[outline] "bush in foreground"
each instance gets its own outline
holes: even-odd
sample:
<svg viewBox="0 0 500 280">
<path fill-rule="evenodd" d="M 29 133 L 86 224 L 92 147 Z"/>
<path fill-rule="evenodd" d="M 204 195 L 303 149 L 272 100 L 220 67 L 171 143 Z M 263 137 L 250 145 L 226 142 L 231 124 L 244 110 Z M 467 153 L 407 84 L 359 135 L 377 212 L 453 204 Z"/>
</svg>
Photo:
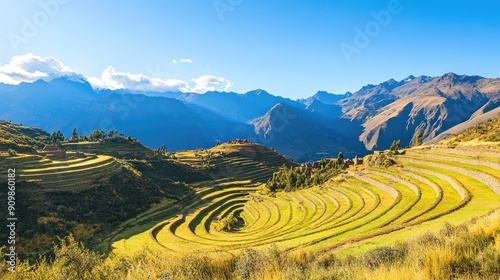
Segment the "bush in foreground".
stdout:
<svg viewBox="0 0 500 280">
<path fill-rule="evenodd" d="M 54 259 L 40 258 L 36 264 L 20 263 L 14 273 L 8 272 L 5 261 L 0 264 L 0 279 L 497 279 L 500 274 L 500 209 L 484 217 L 459 226 L 445 224 L 438 233 L 428 233 L 407 242 L 373 249 L 358 256 L 331 253 L 315 254 L 304 252 L 285 253 L 275 246 L 262 250 L 247 249 L 234 256 L 220 252 L 210 255 L 194 253 L 182 256 L 174 255 L 165 251 L 152 251 L 146 248 L 140 253 L 132 256 L 120 257 L 112 255 L 105 257 L 90 251 L 70 237 L 61 240 L 54 248 Z M 5 259 L 3 252 L 1 257 Z"/>
</svg>

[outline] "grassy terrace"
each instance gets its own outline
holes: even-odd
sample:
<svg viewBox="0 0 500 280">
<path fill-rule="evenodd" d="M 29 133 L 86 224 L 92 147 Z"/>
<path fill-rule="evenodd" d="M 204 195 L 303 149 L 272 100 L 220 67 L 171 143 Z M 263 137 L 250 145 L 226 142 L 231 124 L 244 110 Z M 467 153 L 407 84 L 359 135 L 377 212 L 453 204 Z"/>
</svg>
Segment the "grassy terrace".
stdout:
<svg viewBox="0 0 500 280">
<path fill-rule="evenodd" d="M 0 154 L 0 160 L 4 161 L 9 166 L 15 167 L 18 175 L 19 173 L 19 179 L 37 183 L 41 185 L 43 190 L 60 190 L 64 189 L 69 190 L 81 189 L 90 186 L 94 181 L 104 177 L 108 177 L 119 171 L 123 167 L 110 156 L 90 156 L 83 158 L 64 160 L 52 160 L 36 155 L 28 155 L 22 154 L 15 156 L 10 156 L 7 154 Z"/>
<path fill-rule="evenodd" d="M 347 252 L 355 252 L 409 238 L 413 235 L 437 229 L 445 222 L 456 224 L 484 214 L 500 206 L 499 192 L 500 180 L 500 156 L 490 153 L 478 156 L 454 153 L 450 151 L 421 150 L 409 151 L 405 155 L 396 157 L 398 164 L 388 169 L 364 167 L 350 170 L 344 180 L 338 181 L 331 180 L 320 186 L 291 193 L 278 192 L 274 197 L 262 193 L 262 185 L 269 176 L 269 166 L 281 166 L 282 160 L 272 155 L 266 158 L 265 163 L 259 163 L 258 157 L 227 156 L 229 147 L 219 147 L 211 151 L 216 154 L 212 160 L 218 180 L 204 182 L 199 185 L 199 201 L 185 206 L 175 217 L 167 217 L 149 228 L 123 239 L 115 238 L 113 244 L 114 252 L 120 255 L 146 246 L 152 250 L 164 250 L 176 252 L 197 251 L 234 253 L 246 248 L 259 248 L 273 244 L 290 251 L 326 251 L 342 247 Z M 215 231 L 217 221 L 231 213 L 239 213 L 245 222 L 243 226 L 230 232 Z M 177 153 L 177 160 L 193 166 L 203 167 L 204 152 L 191 152 Z"/>
<path fill-rule="evenodd" d="M 138 158 L 149 158 L 154 156 L 154 151 L 144 146 L 137 142 L 107 142 L 88 142 L 66 143 L 62 144 L 62 149 L 67 150 L 74 151 L 78 151 L 95 154 L 112 156 L 118 158 L 125 158 L 129 159 Z"/>
</svg>

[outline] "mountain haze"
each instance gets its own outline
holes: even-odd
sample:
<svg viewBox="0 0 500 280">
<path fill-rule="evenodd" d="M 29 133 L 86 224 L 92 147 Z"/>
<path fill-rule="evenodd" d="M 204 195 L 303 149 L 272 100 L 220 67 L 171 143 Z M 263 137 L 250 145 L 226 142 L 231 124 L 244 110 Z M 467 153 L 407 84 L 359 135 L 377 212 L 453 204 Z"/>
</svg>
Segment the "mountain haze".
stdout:
<svg viewBox="0 0 500 280">
<path fill-rule="evenodd" d="M 401 139 L 402 145 L 409 145 L 418 130 L 427 142 L 437 141 L 459 132 L 479 122 L 495 117 L 500 104 L 500 79 L 493 79 L 449 73 L 438 77 L 410 76 L 400 81 L 392 79 L 376 85 L 368 85 L 355 92 L 338 95 L 320 91 L 306 99 L 293 100 L 273 95 L 261 89 L 243 93 L 209 91 L 204 94 L 195 93 L 134 91 L 125 89 L 115 90 L 94 90 L 84 78 L 66 77 L 57 78 L 49 82 L 43 80 L 15 85 L 0 84 L 0 119 L 41 128 L 50 132 L 61 130 L 67 137 L 75 127 L 79 133 L 87 135 L 95 129 L 109 130 L 114 129 L 137 138 L 144 144 L 156 148 L 163 144 L 171 151 L 211 147 L 217 143 L 237 138 L 246 138 L 273 148 L 282 153 L 297 160 L 304 161 L 336 156 L 340 151 L 350 156 L 367 154 L 367 150 L 387 149 L 394 139 Z"/>
<path fill-rule="evenodd" d="M 202 94 L 189 93 L 181 95 L 178 99 L 187 103 L 193 104 L 213 111 L 227 118 L 243 122 L 247 122 L 263 115 L 275 105 L 281 103 L 300 108 L 305 108 L 303 104 L 281 97 L 272 95 L 262 89 L 258 89 L 244 94 L 239 94 L 232 92 L 220 92 L 212 91 Z"/>
</svg>

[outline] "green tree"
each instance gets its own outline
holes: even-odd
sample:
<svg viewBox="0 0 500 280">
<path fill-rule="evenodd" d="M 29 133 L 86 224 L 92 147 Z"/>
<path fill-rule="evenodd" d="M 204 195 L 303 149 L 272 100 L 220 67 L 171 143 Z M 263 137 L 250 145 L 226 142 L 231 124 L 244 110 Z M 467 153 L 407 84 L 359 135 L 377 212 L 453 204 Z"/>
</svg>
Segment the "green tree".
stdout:
<svg viewBox="0 0 500 280">
<path fill-rule="evenodd" d="M 103 140 L 105 137 L 106 133 L 104 131 L 100 130 L 94 130 L 90 135 L 89 137 L 90 141 L 96 141 Z"/>
<path fill-rule="evenodd" d="M 327 162 L 326 158 L 322 158 L 319 163 L 320 163 L 321 170 L 322 169 L 324 169 L 326 167 L 327 163 Z"/>
<path fill-rule="evenodd" d="M 419 146 L 423 144 L 423 136 L 420 130 L 417 130 L 414 135 L 412 142 L 414 144 L 411 146 Z"/>
<path fill-rule="evenodd" d="M 317 171 L 314 175 L 313 180 L 313 185 L 319 185 L 321 182 L 319 175 L 319 174 Z"/>
<path fill-rule="evenodd" d="M 216 226 L 216 230 L 219 231 L 224 231 L 228 232 L 238 227 L 240 223 L 241 219 L 239 215 L 233 212 L 228 215 L 219 221 L 217 225 Z"/>
<path fill-rule="evenodd" d="M 165 145 L 164 144 L 162 145 L 156 150 L 156 154 L 158 155 L 165 156 L 167 152 Z"/>
<path fill-rule="evenodd" d="M 50 135 L 49 140 L 50 144 L 52 144 L 56 143 L 56 133 L 54 132 Z"/>
<path fill-rule="evenodd" d="M 397 152 L 399 150 L 400 146 L 400 140 L 398 139 L 399 140 L 394 140 L 391 145 L 389 150 L 395 152 Z"/>
<path fill-rule="evenodd" d="M 58 268 L 60 274 L 66 279 L 95 279 L 96 275 L 92 272 L 95 267 L 102 263 L 102 257 L 86 248 L 84 246 L 81 242 L 77 242 L 71 234 L 70 236 L 59 240 L 59 244 L 55 245 L 54 250 L 55 259 L 51 266 Z"/>
<path fill-rule="evenodd" d="M 54 132 L 50 135 L 49 140 L 50 144 L 58 144 L 63 141 L 64 141 L 65 138 L 63 133 L 59 130 L 60 131 Z"/>
<path fill-rule="evenodd" d="M 292 188 L 292 173 L 293 171 L 291 167 L 289 170 L 284 169 L 286 170 L 286 174 L 285 185 L 286 183 L 285 189 L 287 190 L 291 190 Z"/>
<path fill-rule="evenodd" d="M 345 166 L 344 165 L 344 160 L 343 153 L 341 152 L 339 152 L 337 159 L 337 163 L 339 167 Z"/>
<path fill-rule="evenodd" d="M 72 136 L 71 140 L 74 141 L 78 141 L 79 139 L 78 135 L 77 130 L 78 129 L 74 128 L 73 127 Z"/>
<path fill-rule="evenodd" d="M 107 133 L 103 130 L 100 131 L 101 139 L 104 140 L 107 138 Z"/>
</svg>

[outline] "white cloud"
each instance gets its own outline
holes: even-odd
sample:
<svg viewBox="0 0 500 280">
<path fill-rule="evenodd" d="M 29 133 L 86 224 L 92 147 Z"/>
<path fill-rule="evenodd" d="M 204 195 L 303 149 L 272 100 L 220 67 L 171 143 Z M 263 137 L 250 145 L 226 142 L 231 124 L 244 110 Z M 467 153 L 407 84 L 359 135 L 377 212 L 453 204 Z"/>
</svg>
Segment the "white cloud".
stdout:
<svg viewBox="0 0 500 280">
<path fill-rule="evenodd" d="M 208 91 L 228 91 L 228 90 L 233 84 L 228 80 L 221 77 L 218 77 L 209 75 L 205 75 L 198 78 L 191 79 L 195 84 L 195 85 L 191 90 L 192 92 L 199 93 L 204 93 Z"/>
<path fill-rule="evenodd" d="M 58 77 L 64 76 L 79 80 L 86 79 L 94 88 L 103 89 L 127 89 L 141 91 L 151 91 L 156 92 L 173 91 L 203 93 L 210 91 L 227 91 L 233 84 L 225 78 L 208 75 L 202 76 L 188 80 L 152 77 L 141 73 L 137 74 L 117 71 L 114 66 L 108 66 L 102 73 L 100 77 L 84 77 L 64 64 L 60 61 L 53 57 L 47 57 L 43 58 L 30 53 L 12 57 L 8 64 L 0 65 L 0 83 L 12 84 L 16 85 L 22 82 L 33 82 L 40 79 L 48 81 Z M 192 63 L 191 59 L 181 59 L 179 63 Z"/>
<path fill-rule="evenodd" d="M 87 78 L 94 88 L 121 89 L 126 89 L 142 91 L 180 91 L 184 92 L 189 91 L 189 86 L 187 82 L 177 79 L 167 79 L 151 77 L 140 73 L 136 74 L 122 72 L 118 72 L 113 66 L 108 66 L 103 72 L 100 78 L 92 77 Z"/>
<path fill-rule="evenodd" d="M 204 93 L 208 91 L 222 90 L 226 91 L 233 85 L 230 81 L 224 78 L 207 75 L 192 79 L 188 82 L 178 79 L 159 78 L 143 75 L 145 74 L 135 74 L 122 72 L 118 72 L 113 66 L 108 66 L 103 72 L 100 78 L 92 77 L 87 77 L 87 79 L 94 88 L 119 89 L 127 89 L 141 91 L 151 91 L 155 92 L 172 91 Z"/>
<path fill-rule="evenodd" d="M 22 82 L 33 82 L 40 79 L 48 81 L 58 77 L 65 76 L 76 77 L 80 78 L 81 76 L 69 67 L 64 65 L 62 62 L 53 57 L 43 58 L 30 53 L 23 55 L 13 56 L 8 64 L 0 65 L 0 82 L 2 83 L 18 85 Z"/>
<path fill-rule="evenodd" d="M 188 58 L 184 58 L 179 60 L 173 59 L 172 62 L 173 64 L 184 63 L 192 63 L 192 59 Z"/>
</svg>

